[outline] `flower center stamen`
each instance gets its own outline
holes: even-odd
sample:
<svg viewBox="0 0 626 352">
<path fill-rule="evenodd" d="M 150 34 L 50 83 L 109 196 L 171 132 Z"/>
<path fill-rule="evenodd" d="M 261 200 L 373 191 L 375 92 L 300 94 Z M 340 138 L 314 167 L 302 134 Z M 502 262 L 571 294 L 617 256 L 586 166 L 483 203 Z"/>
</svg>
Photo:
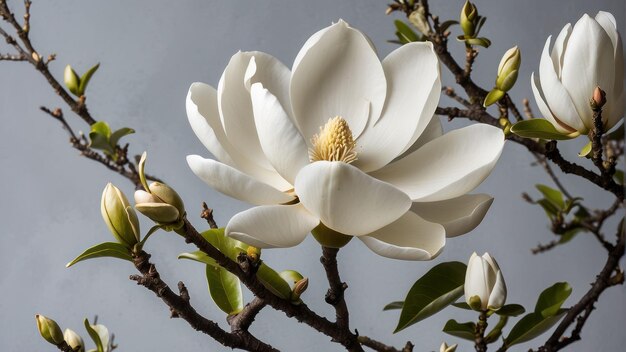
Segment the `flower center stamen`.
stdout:
<svg viewBox="0 0 626 352">
<path fill-rule="evenodd" d="M 339 116 L 336 116 L 328 121 L 320 130 L 319 134 L 314 135 L 311 140 L 312 146 L 309 150 L 310 161 L 312 162 L 324 160 L 329 161 L 339 161 L 347 163 L 351 163 L 357 160 L 356 145 L 351 131 L 346 120 Z"/>
</svg>

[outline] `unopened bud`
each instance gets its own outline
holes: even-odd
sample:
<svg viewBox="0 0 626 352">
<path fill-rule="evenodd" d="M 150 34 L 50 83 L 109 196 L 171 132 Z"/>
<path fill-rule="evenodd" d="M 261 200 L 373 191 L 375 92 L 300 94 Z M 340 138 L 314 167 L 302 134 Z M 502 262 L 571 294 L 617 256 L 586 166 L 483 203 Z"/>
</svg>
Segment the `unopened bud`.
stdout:
<svg viewBox="0 0 626 352">
<path fill-rule="evenodd" d="M 497 88 L 505 92 L 511 89 L 515 83 L 517 78 L 521 62 L 521 53 L 518 47 L 516 46 L 507 51 L 504 55 L 501 60 L 498 68 L 498 72 L 496 82 L 496 88 Z"/>
<path fill-rule="evenodd" d="M 592 109 L 595 110 L 600 109 L 605 105 L 606 101 L 606 93 L 598 86 L 597 85 L 593 92 L 591 103 Z"/>
<path fill-rule="evenodd" d="M 80 80 L 77 73 L 76 73 L 70 65 L 65 66 L 64 77 L 64 81 L 65 85 L 71 93 L 78 96 L 79 94 L 79 90 Z"/>
<path fill-rule="evenodd" d="M 42 337 L 48 342 L 52 344 L 57 345 L 61 344 L 64 340 L 63 332 L 57 323 L 53 320 L 46 317 L 42 315 L 36 315 L 37 327 Z"/>
<path fill-rule="evenodd" d="M 294 286 L 293 291 L 293 296 L 292 296 L 294 299 L 298 299 L 301 295 L 301 294 L 305 292 L 308 287 L 309 281 L 310 280 L 306 277 L 297 282 Z"/>
<path fill-rule="evenodd" d="M 428 35 L 431 31 L 431 27 L 425 13 L 425 10 L 423 6 L 419 6 L 417 10 L 413 11 L 409 16 L 409 20 L 419 31 L 425 35 Z"/>
<path fill-rule="evenodd" d="M 102 195 L 101 204 L 101 210 L 102 216 L 110 231 L 117 240 L 119 242 L 129 248 L 132 248 L 140 239 L 140 233 L 139 222 L 136 214 L 125 195 L 115 186 L 110 183 L 105 187 Z"/>
<path fill-rule="evenodd" d="M 85 347 L 84 342 L 80 335 L 77 334 L 77 333 L 70 329 L 66 329 L 64 333 L 64 339 L 69 346 L 76 352 L 84 352 L 85 350 L 84 345 Z"/>
<path fill-rule="evenodd" d="M 458 344 L 450 345 L 449 347 L 444 341 L 440 347 L 440 352 L 455 352 L 458 346 Z"/>
<path fill-rule="evenodd" d="M 476 21 L 478 14 L 476 6 L 468 1 L 466 1 L 462 9 L 460 16 L 460 24 L 463 31 L 466 37 L 470 38 L 475 36 L 475 29 Z"/>
</svg>

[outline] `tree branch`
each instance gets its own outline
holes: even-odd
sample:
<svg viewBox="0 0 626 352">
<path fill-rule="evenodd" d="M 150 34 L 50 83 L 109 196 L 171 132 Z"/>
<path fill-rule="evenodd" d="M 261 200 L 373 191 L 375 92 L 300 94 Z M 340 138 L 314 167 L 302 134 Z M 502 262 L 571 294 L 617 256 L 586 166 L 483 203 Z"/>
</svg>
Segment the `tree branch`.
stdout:
<svg viewBox="0 0 626 352">
<path fill-rule="evenodd" d="M 402 349 L 398 349 L 392 346 L 389 346 L 383 343 L 366 336 L 360 335 L 358 338 L 358 340 L 362 345 L 372 349 L 379 352 L 413 352 L 414 345 L 410 341 L 406 343 L 406 344 Z"/>
<path fill-rule="evenodd" d="M 320 257 L 320 261 L 323 265 L 327 276 L 328 282 L 330 286 L 324 300 L 335 308 L 337 325 L 342 329 L 349 332 L 349 312 L 345 300 L 344 291 L 349 287 L 346 283 L 341 281 L 338 269 L 337 256 L 339 249 L 322 246 L 323 255 Z"/>
</svg>

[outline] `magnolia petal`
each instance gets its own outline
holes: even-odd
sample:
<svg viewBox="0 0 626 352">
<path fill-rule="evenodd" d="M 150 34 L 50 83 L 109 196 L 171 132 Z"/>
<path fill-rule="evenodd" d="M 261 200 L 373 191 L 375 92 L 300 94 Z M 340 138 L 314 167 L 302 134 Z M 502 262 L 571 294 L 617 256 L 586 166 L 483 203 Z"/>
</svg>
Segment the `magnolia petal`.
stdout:
<svg viewBox="0 0 626 352">
<path fill-rule="evenodd" d="M 343 234 L 356 236 L 368 234 L 389 224 L 396 220 L 406 213 L 411 204 L 409 197 L 403 192 L 389 184 L 378 180 L 368 175 L 351 165 L 341 162 L 319 161 L 308 165 L 300 170 L 295 182 L 295 189 L 302 204 L 328 227 Z"/>
<path fill-rule="evenodd" d="M 231 218 L 226 228 L 225 233 L 229 236 L 250 245 L 260 248 L 283 248 L 295 246 L 302 242 L 310 231 L 319 224 L 319 219 L 311 214 L 300 204 L 293 205 L 268 205 L 255 207 L 237 214 Z"/>
<path fill-rule="evenodd" d="M 362 33 L 348 26 L 346 22 L 340 20 L 321 33 L 314 35 L 315 39 L 302 48 L 292 71 L 290 90 L 294 118 L 299 129 L 305 138 L 311 138 L 331 118 L 339 115 L 347 121 L 356 139 L 363 131 L 369 119 L 377 120 L 385 102 L 386 88 L 385 74 L 376 53 Z"/>
<path fill-rule="evenodd" d="M 234 167 L 264 183 L 266 183 L 282 191 L 290 190 L 292 186 L 278 174 L 275 170 L 264 168 L 235 149 L 230 142 L 225 133 L 217 110 L 216 92 L 214 88 L 203 83 L 195 83 L 191 85 L 187 98 L 187 108 L 188 118 L 193 119 L 195 124 L 201 127 L 201 119 L 203 119 L 212 131 L 219 144 L 227 154 L 228 158 L 220 159 L 220 155 L 214 154 L 219 160 L 228 165 Z M 215 143 L 211 139 L 212 136 L 198 137 L 205 145 Z M 208 128 L 204 125 L 205 132 Z M 208 149 L 213 153 L 212 149 Z"/>
<path fill-rule="evenodd" d="M 554 117 L 576 131 L 585 131 L 586 129 L 573 103 L 569 93 L 559 79 L 555 70 L 549 50 L 551 41 L 551 35 L 545 43 L 540 62 L 539 80 L 543 96 L 546 100 L 547 104 L 552 112 Z M 589 97 L 585 100 L 588 104 Z M 563 67 L 565 70 L 565 61 Z"/>
<path fill-rule="evenodd" d="M 612 88 L 614 84 L 615 67 L 613 46 L 610 38 L 601 25 L 585 13 L 573 27 L 563 59 L 563 65 L 561 81 L 567 90 L 576 109 L 587 129 L 593 128 L 593 114 L 589 102 L 596 86 Z"/>
<path fill-rule="evenodd" d="M 280 204 L 292 201 L 294 197 L 282 192 L 243 173 L 229 166 L 210 159 L 205 159 L 196 155 L 188 155 L 187 160 L 188 164 L 192 171 L 201 179 L 210 186 L 220 192 L 235 198 L 249 203 L 258 205 L 273 204 Z"/>
<path fill-rule="evenodd" d="M 423 219 L 415 213 L 409 211 L 394 222 L 365 236 L 360 236 L 359 239 L 363 241 L 366 246 L 376 253 L 382 256 L 395 259 L 408 260 L 430 260 L 436 257 L 442 250 L 446 241 L 445 229 L 440 225 Z"/>
<path fill-rule="evenodd" d="M 409 195 L 413 201 L 428 202 L 450 199 L 466 194 L 478 186 L 490 173 L 501 154 L 504 143 L 504 134 L 499 128 L 482 124 L 477 124 L 449 132 L 429 142 L 411 154 L 371 174 L 376 178 L 394 185 Z"/>
<path fill-rule="evenodd" d="M 244 85 L 249 91 L 254 83 L 260 83 L 266 88 L 271 91 L 273 95 L 277 98 L 280 104 L 289 115 L 291 115 L 291 103 L 289 95 L 289 84 L 291 75 L 291 71 L 280 61 L 274 57 L 268 54 L 260 52 L 255 52 L 251 59 L 245 72 Z"/>
<path fill-rule="evenodd" d="M 246 86 L 246 72 L 252 57 L 257 56 L 260 58 L 270 55 L 258 52 L 239 52 L 232 56 L 220 79 L 217 90 L 218 98 L 218 106 L 223 127 L 226 135 L 234 148 L 260 166 L 267 169 L 271 169 L 271 166 L 265 157 L 262 151 L 256 129 L 252 108 L 250 94 Z M 264 69 L 259 67 L 258 70 Z"/>
<path fill-rule="evenodd" d="M 534 96 L 538 107 L 544 118 L 550 122 L 558 131 L 564 134 L 568 134 L 576 131 L 566 124 L 557 119 L 553 114 L 546 102 L 545 96 L 543 91 L 541 87 L 541 84 L 537 76 L 535 76 L 533 71 L 531 75 L 531 85 Z"/>
<path fill-rule="evenodd" d="M 188 120 L 196 136 L 215 158 L 226 164 L 233 166 L 234 162 L 227 151 L 221 143 L 226 141 L 219 118 L 219 112 L 217 106 L 217 91 L 212 87 L 203 83 L 196 82 L 190 86 L 186 100 L 186 108 Z M 212 127 L 210 119 L 215 121 Z"/>
<path fill-rule="evenodd" d="M 506 300 L 507 290 L 505 282 L 502 274 L 500 270 L 498 270 L 496 276 L 496 280 L 489 297 L 488 304 L 488 308 L 498 309 L 503 306 Z"/>
<path fill-rule="evenodd" d="M 135 205 L 135 209 L 141 213 L 154 221 L 162 223 L 167 223 L 176 221 L 179 217 L 179 212 L 176 207 L 168 204 L 162 203 L 143 203 Z"/>
<path fill-rule="evenodd" d="M 490 277 L 490 283 L 494 283 L 496 279 L 496 272 L 501 270 L 495 259 L 488 253 L 484 253 L 482 257 L 487 263 L 490 266 L 492 274 Z"/>
<path fill-rule="evenodd" d="M 251 95 L 255 120 L 261 145 L 266 156 L 272 165 L 282 177 L 292 184 L 293 184 L 298 171 L 309 163 L 308 149 L 305 140 L 289 118 L 278 99 L 259 83 L 254 83 L 251 87 Z"/>
<path fill-rule="evenodd" d="M 404 153 L 397 157 L 394 161 L 400 160 L 418 149 L 427 143 L 443 135 L 443 128 L 439 116 L 433 115 L 430 120 L 430 121 L 424 130 L 419 137 Z"/>
<path fill-rule="evenodd" d="M 383 111 L 378 121 L 370 120 L 369 125 L 357 141 L 359 149 L 359 156 L 354 165 L 367 172 L 381 168 L 410 147 L 424 130 L 430 121 L 435 111 L 440 95 L 441 87 L 439 63 L 431 42 L 416 42 L 404 45 L 395 50 L 384 59 L 382 64 L 387 80 L 387 97 Z M 420 64 L 407 66 L 406 62 L 415 62 Z"/>
<path fill-rule="evenodd" d="M 464 285 L 464 291 L 466 302 L 470 305 L 470 298 L 477 295 L 481 300 L 482 306 L 486 308 L 490 293 L 489 287 L 488 287 L 484 276 L 486 268 L 483 259 L 475 253 L 473 253 L 468 263 Z"/>
<path fill-rule="evenodd" d="M 609 12 L 599 11 L 595 18 L 597 22 L 601 25 L 611 40 L 614 49 L 615 71 L 615 75 L 614 86 L 610 89 L 603 88 L 607 94 L 607 102 L 603 111 L 603 116 L 606 120 L 606 124 L 605 129 L 608 130 L 615 126 L 620 119 L 624 116 L 624 106 L 625 102 L 624 95 L 624 59 L 623 46 L 620 35 L 617 31 L 616 22 L 614 16 Z"/>
<path fill-rule="evenodd" d="M 157 203 L 162 202 L 161 200 L 154 196 L 154 195 L 143 190 L 136 190 L 134 194 L 134 199 L 136 204 L 145 203 Z"/>
<path fill-rule="evenodd" d="M 445 228 L 447 237 L 455 237 L 470 232 L 480 224 L 487 212 L 493 202 L 493 197 L 486 194 L 467 194 L 460 197 L 442 201 L 421 203 L 414 203 L 410 209 L 426 220 L 441 224 Z"/>
<path fill-rule="evenodd" d="M 565 51 L 567 46 L 567 42 L 571 33 L 572 27 L 570 23 L 565 25 L 555 40 L 554 46 L 551 52 L 551 59 L 556 73 L 559 79 L 561 78 L 561 72 L 563 61 L 563 55 Z"/>
</svg>

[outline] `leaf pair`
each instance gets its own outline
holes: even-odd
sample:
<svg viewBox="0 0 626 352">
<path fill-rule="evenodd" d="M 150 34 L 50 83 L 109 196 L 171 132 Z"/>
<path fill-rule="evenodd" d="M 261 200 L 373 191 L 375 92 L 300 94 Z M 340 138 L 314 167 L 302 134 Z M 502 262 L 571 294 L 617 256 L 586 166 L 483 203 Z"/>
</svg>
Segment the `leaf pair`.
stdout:
<svg viewBox="0 0 626 352">
<path fill-rule="evenodd" d="M 82 96 L 85 92 L 88 84 L 90 80 L 93 75 L 98 69 L 100 64 L 98 63 L 85 72 L 80 78 L 75 70 L 69 65 L 66 66 L 64 73 L 64 82 L 69 91 L 73 94 L 78 97 Z"/>
<path fill-rule="evenodd" d="M 89 134 L 90 143 L 89 147 L 103 151 L 108 156 L 115 160 L 117 159 L 116 148 L 121 138 L 135 132 L 133 129 L 124 127 L 112 132 L 108 124 L 102 120 L 91 125 L 91 130 Z"/>
</svg>

